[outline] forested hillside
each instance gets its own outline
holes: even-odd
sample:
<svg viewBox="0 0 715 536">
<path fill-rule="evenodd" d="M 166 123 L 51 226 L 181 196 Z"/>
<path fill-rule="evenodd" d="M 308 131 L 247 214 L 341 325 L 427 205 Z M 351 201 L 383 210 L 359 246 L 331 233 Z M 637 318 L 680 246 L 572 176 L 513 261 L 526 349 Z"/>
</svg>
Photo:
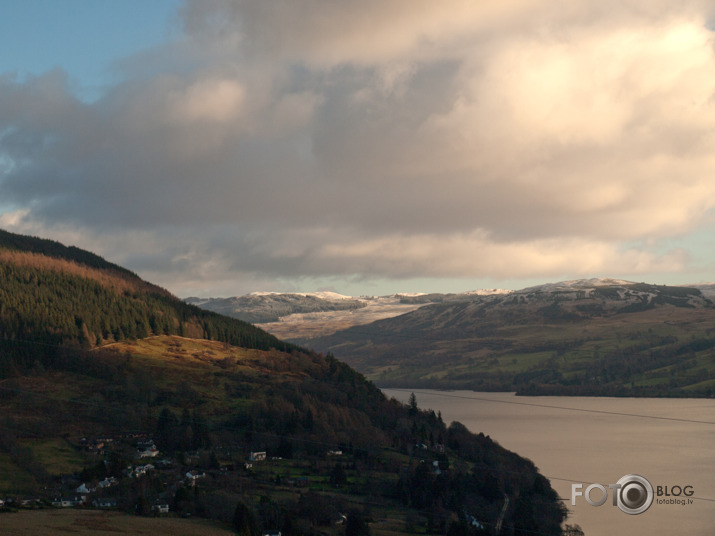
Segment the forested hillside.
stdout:
<svg viewBox="0 0 715 536">
<path fill-rule="evenodd" d="M 284 343 L 253 326 L 184 304 L 170 294 L 88 253 L 35 239 L 6 235 L 0 256 L 0 494 L 11 499 L 10 508 L 61 506 L 65 503 L 115 509 L 138 515 L 155 515 L 166 507 L 170 515 L 199 516 L 224 521 L 240 533 L 255 536 L 266 530 L 281 530 L 284 535 L 405 534 L 491 534 L 495 525 L 514 535 L 560 535 L 565 510 L 547 481 L 530 461 L 500 447 L 485 435 L 471 433 L 458 423 L 446 424 L 438 414 L 387 400 L 380 390 L 353 369 L 334 358 Z"/>
<path fill-rule="evenodd" d="M 0 237 L 0 339 L 4 340 L 5 358 L 0 366 L 5 373 L 15 367 L 25 369 L 37 360 L 51 359 L 58 346 L 74 345 L 89 348 L 117 341 L 147 337 L 151 334 L 174 334 L 220 341 L 248 348 L 288 350 L 296 346 L 284 343 L 252 325 L 191 306 L 174 297 L 167 291 L 144 281 L 129 271 L 107 262 L 95 255 L 76 248 L 68 248 L 55 242 L 1 232 Z"/>
</svg>

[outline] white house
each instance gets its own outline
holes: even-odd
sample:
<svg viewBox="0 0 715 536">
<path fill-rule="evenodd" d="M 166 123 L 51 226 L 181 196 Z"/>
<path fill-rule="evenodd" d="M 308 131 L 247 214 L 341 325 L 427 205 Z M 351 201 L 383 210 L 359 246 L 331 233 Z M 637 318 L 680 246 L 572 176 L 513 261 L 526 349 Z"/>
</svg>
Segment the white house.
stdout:
<svg viewBox="0 0 715 536">
<path fill-rule="evenodd" d="M 132 471 L 131 476 L 138 477 L 144 475 L 148 472 L 155 469 L 155 467 L 151 464 L 147 464 L 143 466 L 138 466 L 134 468 L 133 473 Z"/>
<path fill-rule="evenodd" d="M 170 509 L 168 504 L 157 504 L 152 507 L 152 511 L 153 511 L 158 514 L 168 514 Z"/>
<path fill-rule="evenodd" d="M 72 497 L 65 497 L 54 499 L 51 504 L 54 506 L 66 508 L 69 507 L 73 507 L 82 504 L 83 500 L 81 496 L 76 496 Z"/>
<path fill-rule="evenodd" d="M 120 484 L 119 483 L 118 479 L 114 477 L 108 477 L 98 483 L 99 488 L 103 488 L 102 489 L 110 487 L 116 485 Z"/>
<path fill-rule="evenodd" d="M 141 451 L 137 451 L 140 458 L 152 457 L 152 458 L 157 456 L 159 454 L 159 450 L 155 448 L 150 448 Z"/>
<path fill-rule="evenodd" d="M 432 462 L 433 467 L 433 471 L 435 475 L 440 475 L 442 471 L 441 470 L 439 466 L 439 461 L 436 460 Z"/>
<path fill-rule="evenodd" d="M 83 483 L 75 490 L 77 494 L 85 495 L 90 493 L 92 492 L 96 490 L 90 488 L 84 483 Z"/>
<path fill-rule="evenodd" d="M 194 485 L 196 481 L 197 480 L 206 476 L 205 473 L 201 473 L 197 471 L 193 470 L 195 471 L 190 471 L 185 474 L 186 478 L 192 486 L 193 485 Z"/>
</svg>

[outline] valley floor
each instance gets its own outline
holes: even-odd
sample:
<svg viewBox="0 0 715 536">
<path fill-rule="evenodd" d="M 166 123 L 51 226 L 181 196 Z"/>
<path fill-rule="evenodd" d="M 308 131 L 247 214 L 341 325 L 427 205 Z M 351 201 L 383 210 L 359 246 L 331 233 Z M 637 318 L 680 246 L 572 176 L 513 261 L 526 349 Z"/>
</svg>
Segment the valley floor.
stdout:
<svg viewBox="0 0 715 536">
<path fill-rule="evenodd" d="M 162 518 L 152 518 L 132 516 L 117 512 L 77 509 L 46 509 L 44 510 L 31 510 L 0 514 L 0 532 L 5 536 L 44 536 L 48 534 L 69 533 L 79 536 L 96 536 L 105 534 L 122 535 L 173 536 L 227 536 L 235 534 L 232 530 L 217 523 L 202 519 L 181 519 L 172 517 Z"/>
</svg>

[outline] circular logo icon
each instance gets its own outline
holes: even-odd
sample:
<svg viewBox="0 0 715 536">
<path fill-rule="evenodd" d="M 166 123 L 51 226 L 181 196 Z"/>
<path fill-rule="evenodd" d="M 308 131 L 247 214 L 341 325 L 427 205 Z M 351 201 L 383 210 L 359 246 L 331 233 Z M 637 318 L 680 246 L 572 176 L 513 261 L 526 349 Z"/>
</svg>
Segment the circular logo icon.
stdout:
<svg viewBox="0 0 715 536">
<path fill-rule="evenodd" d="M 625 513 L 633 515 L 640 514 L 646 511 L 652 504 L 654 497 L 654 491 L 650 482 L 644 476 L 633 474 L 623 476 L 617 483 L 621 486 L 617 490 L 617 505 L 619 509 Z"/>
</svg>

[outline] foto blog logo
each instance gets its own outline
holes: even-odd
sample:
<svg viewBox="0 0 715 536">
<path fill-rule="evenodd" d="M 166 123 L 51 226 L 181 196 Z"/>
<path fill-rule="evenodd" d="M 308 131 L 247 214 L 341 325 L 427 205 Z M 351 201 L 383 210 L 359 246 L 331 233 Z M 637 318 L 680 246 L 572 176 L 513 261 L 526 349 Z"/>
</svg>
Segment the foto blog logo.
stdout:
<svg viewBox="0 0 715 536">
<path fill-rule="evenodd" d="M 612 492 L 612 505 L 617 507 L 626 514 L 635 515 L 645 512 L 651 505 L 655 495 L 653 486 L 645 477 L 635 474 L 628 474 L 619 479 L 617 483 L 608 485 Z M 591 484 L 583 492 L 583 484 L 576 483 L 572 484 L 571 503 L 575 507 L 577 497 L 583 496 L 588 504 L 592 506 L 602 506 L 608 499 L 608 490 L 601 484 Z M 600 496 L 594 492 L 594 490 L 599 490 Z"/>
</svg>

